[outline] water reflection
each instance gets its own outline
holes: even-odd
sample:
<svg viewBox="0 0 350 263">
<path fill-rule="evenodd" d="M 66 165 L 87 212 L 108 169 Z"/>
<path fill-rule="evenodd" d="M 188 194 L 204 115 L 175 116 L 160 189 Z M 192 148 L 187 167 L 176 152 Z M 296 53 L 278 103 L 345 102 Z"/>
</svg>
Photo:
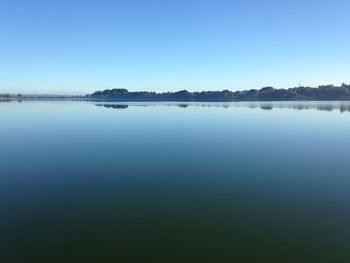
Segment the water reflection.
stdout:
<svg viewBox="0 0 350 263">
<path fill-rule="evenodd" d="M 271 105 L 262 105 L 259 107 L 263 110 L 272 110 L 273 108 L 273 106 Z"/>
<path fill-rule="evenodd" d="M 184 109 L 191 107 L 216 108 L 222 108 L 226 109 L 243 107 L 256 110 L 271 111 L 275 109 L 285 109 L 301 111 L 304 110 L 313 110 L 329 112 L 338 111 L 341 113 L 350 112 L 350 101 L 284 101 L 274 102 L 268 101 L 260 102 L 262 101 L 242 102 L 180 102 L 182 103 L 174 102 L 110 102 L 102 101 L 99 103 L 94 103 L 94 106 L 111 109 L 127 109 L 130 107 L 152 107 L 157 106 L 178 107 Z M 16 102 L 18 103 L 32 101 L 48 101 L 46 100 L 32 100 L 34 99 L 16 100 L 4 98 L 0 98 L 0 103 Z M 91 102 L 82 100 L 72 100 L 78 103 Z M 62 101 L 60 100 L 49 100 L 52 101 Z"/>
<path fill-rule="evenodd" d="M 264 110 L 271 110 L 275 108 L 278 109 L 283 109 L 304 110 L 309 110 L 328 111 L 328 112 L 335 111 L 340 111 L 341 113 L 346 112 L 350 112 L 350 106 L 349 102 L 336 102 L 332 103 L 322 102 L 319 103 L 315 102 L 303 102 L 301 103 L 264 103 L 260 105 L 260 108 Z"/>
<path fill-rule="evenodd" d="M 188 104 L 178 104 L 177 106 L 181 107 L 182 108 L 186 108 L 190 105 Z"/>
<path fill-rule="evenodd" d="M 349 112 L 350 102 L 234 102 L 230 103 L 178 102 L 134 102 L 46 100 L 22 100 L 23 102 L 0 103 L 1 128 L 0 165 L 0 231 L 1 263 L 14 262 L 59 262 L 255 262 L 318 262 L 349 262 L 350 226 L 350 184 L 349 169 L 350 141 L 347 133 L 350 129 L 350 115 L 339 112 Z"/>
<path fill-rule="evenodd" d="M 350 102 L 297 102 L 293 102 L 287 101 L 285 102 L 241 102 L 223 103 L 213 102 L 203 103 L 199 102 L 179 103 L 163 103 L 149 102 L 145 103 L 131 102 L 126 102 L 122 104 L 107 103 L 101 104 L 95 104 L 96 106 L 101 107 L 113 109 L 126 109 L 129 107 L 149 107 L 156 106 L 179 107 L 185 109 L 189 107 L 222 108 L 245 107 L 252 109 L 258 109 L 266 111 L 270 111 L 274 109 L 288 109 L 301 111 L 302 110 L 314 110 L 331 112 L 334 111 L 338 111 L 341 113 L 350 112 Z"/>
<path fill-rule="evenodd" d="M 121 104 L 95 104 L 96 106 L 101 107 L 115 109 L 126 109 L 130 106 L 126 104 L 119 105 Z"/>
</svg>

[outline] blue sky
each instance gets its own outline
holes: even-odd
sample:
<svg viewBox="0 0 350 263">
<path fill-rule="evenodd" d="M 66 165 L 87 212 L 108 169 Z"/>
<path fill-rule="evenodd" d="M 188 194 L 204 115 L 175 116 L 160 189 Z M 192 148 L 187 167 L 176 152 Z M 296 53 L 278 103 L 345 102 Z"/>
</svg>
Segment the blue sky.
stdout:
<svg viewBox="0 0 350 263">
<path fill-rule="evenodd" d="M 126 88 L 130 90 L 149 90 L 162 91 L 186 89 L 193 90 L 251 89 L 269 85 L 286 88 L 295 86 L 300 82 L 304 85 L 335 84 L 350 83 L 350 0 L 263 0 L 172 0 L 125 1 L 53 0 L 0 0 L 0 92 L 47 93 L 83 93 L 105 88 Z"/>
</svg>

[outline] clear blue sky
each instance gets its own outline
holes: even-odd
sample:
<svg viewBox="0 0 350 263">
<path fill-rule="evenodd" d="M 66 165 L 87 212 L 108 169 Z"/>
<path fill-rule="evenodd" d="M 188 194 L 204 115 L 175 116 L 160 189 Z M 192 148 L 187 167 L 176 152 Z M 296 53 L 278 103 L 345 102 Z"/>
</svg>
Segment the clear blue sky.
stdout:
<svg viewBox="0 0 350 263">
<path fill-rule="evenodd" d="M 192 90 L 210 90 L 259 88 L 263 86 L 288 87 L 296 86 L 300 81 L 304 85 L 335 84 L 350 83 L 350 0 L 344 0 L 202 0 L 128 0 L 122 1 L 56 0 L 0 0 L 0 92 L 21 92 L 25 93 L 90 92 L 97 89 L 114 88 L 126 88 L 130 90 L 150 90 L 161 91 L 185 89 Z"/>
</svg>

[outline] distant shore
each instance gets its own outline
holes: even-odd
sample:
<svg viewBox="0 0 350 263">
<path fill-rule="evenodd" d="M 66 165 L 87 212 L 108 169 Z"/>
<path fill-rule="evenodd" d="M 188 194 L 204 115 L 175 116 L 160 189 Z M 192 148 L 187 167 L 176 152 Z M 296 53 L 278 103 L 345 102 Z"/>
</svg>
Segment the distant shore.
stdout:
<svg viewBox="0 0 350 263">
<path fill-rule="evenodd" d="M 251 101 L 277 101 L 316 100 L 320 101 L 339 100 L 347 101 L 350 100 L 350 85 L 343 84 L 340 86 L 328 85 L 320 86 L 316 88 L 302 86 L 288 89 L 276 89 L 272 87 L 265 87 L 259 90 L 254 89 L 239 91 L 228 91 L 230 90 L 215 91 L 190 92 L 186 90 L 182 90 L 177 92 L 166 92 L 160 93 L 143 91 L 137 92 L 130 92 L 125 89 L 109 89 L 101 91 L 97 91 L 87 96 L 87 98 L 96 100 L 97 99 L 120 101 L 188 101 L 211 102 Z"/>
<path fill-rule="evenodd" d="M 97 91 L 91 94 L 75 96 L 55 95 L 46 95 L 0 94 L 0 100 L 73 100 L 96 101 L 122 101 L 126 102 L 130 101 L 169 102 L 173 101 L 176 102 L 222 102 L 255 101 L 350 101 L 350 85 L 342 84 L 341 86 L 327 85 L 316 87 L 306 87 L 302 86 L 288 89 L 276 89 L 272 87 L 265 87 L 259 90 L 254 89 L 239 91 L 228 91 L 230 90 L 215 91 L 190 92 L 186 90 L 182 90 L 177 92 L 165 92 L 161 93 L 144 91 L 134 92 L 130 92 L 125 89 L 109 89 L 101 91 Z"/>
</svg>

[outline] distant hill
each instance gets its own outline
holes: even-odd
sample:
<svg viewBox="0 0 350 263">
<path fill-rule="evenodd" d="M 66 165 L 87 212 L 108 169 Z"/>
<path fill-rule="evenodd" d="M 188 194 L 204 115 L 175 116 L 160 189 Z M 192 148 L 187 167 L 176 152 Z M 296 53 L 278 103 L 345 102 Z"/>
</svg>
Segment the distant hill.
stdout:
<svg viewBox="0 0 350 263">
<path fill-rule="evenodd" d="M 230 90 L 215 91 L 190 92 L 186 90 L 182 90 L 177 92 L 172 92 L 160 93 L 143 91 L 139 92 L 130 92 L 125 89 L 109 89 L 101 91 L 97 91 L 86 97 L 93 99 L 106 99 L 120 101 L 229 101 L 276 101 L 299 100 L 350 100 L 350 85 L 343 84 L 340 86 L 328 85 L 320 86 L 316 88 L 302 86 L 288 89 L 276 89 L 272 87 L 265 87 L 259 90 L 255 89 L 240 91 L 228 91 Z"/>
</svg>

